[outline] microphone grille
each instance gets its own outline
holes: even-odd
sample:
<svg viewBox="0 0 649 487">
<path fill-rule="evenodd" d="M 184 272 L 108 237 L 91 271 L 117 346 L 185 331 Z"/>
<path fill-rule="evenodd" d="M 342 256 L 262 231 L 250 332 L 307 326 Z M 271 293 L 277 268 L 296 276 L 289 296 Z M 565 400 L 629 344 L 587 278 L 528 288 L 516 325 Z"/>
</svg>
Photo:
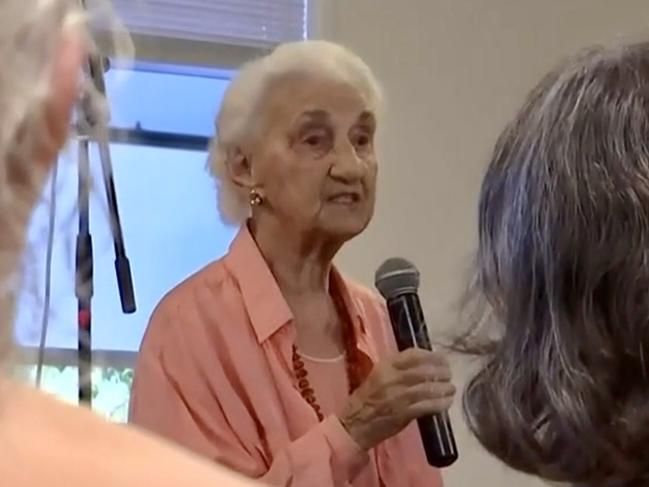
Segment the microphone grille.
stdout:
<svg viewBox="0 0 649 487">
<path fill-rule="evenodd" d="M 386 300 L 391 299 L 403 294 L 414 293 L 418 291 L 420 280 L 419 272 L 415 265 L 403 258 L 396 257 L 386 260 L 377 270 L 375 274 L 375 286 Z"/>
</svg>

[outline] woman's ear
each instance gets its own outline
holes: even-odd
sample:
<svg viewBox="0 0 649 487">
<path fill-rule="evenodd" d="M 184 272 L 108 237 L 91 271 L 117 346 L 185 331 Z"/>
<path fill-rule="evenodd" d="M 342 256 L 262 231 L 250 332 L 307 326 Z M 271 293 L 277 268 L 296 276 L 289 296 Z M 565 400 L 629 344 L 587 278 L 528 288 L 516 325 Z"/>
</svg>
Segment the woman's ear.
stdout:
<svg viewBox="0 0 649 487">
<path fill-rule="evenodd" d="M 229 175 L 232 181 L 237 185 L 244 188 L 251 189 L 256 186 L 256 181 L 254 180 L 252 168 L 250 161 L 250 157 L 246 155 L 240 147 L 236 147 L 229 150 L 227 156 L 227 166 Z"/>
<path fill-rule="evenodd" d="M 57 51 L 53 60 L 49 94 L 45 102 L 45 118 L 49 135 L 47 143 L 38 148 L 36 157 L 40 163 L 49 165 L 56 157 L 68 137 L 72 109 L 78 96 L 81 67 L 85 52 L 85 43 L 80 32 L 73 29 L 67 29 L 63 34 Z"/>
</svg>

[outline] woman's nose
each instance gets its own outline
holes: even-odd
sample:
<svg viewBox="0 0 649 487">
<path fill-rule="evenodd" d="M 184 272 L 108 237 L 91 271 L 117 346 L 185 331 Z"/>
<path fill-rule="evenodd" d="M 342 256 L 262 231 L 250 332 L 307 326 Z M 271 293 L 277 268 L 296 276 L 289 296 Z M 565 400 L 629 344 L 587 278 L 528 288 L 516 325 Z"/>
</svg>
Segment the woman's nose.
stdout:
<svg viewBox="0 0 649 487">
<path fill-rule="evenodd" d="M 366 165 L 364 160 L 360 158 L 354 148 L 351 144 L 346 144 L 345 147 L 338 151 L 338 153 L 334 163 L 331 169 L 331 176 L 335 178 L 343 180 L 346 182 L 352 182 L 361 178 L 366 170 Z"/>
</svg>

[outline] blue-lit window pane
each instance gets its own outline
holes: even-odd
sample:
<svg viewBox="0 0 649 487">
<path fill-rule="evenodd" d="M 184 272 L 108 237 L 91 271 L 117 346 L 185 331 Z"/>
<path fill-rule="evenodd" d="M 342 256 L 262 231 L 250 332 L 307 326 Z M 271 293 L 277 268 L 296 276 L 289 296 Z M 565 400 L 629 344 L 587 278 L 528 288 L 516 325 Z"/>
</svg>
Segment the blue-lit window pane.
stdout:
<svg viewBox="0 0 649 487">
<path fill-rule="evenodd" d="M 94 250 L 93 349 L 136 352 L 153 308 L 166 292 L 194 272 L 225 253 L 236 230 L 222 224 L 217 213 L 217 197 L 213 181 L 205 169 L 207 154 L 202 152 L 113 144 L 111 148 L 116 189 L 127 254 L 131 263 L 138 312 L 131 315 L 122 315 L 114 268 L 114 250 L 108 222 L 107 208 L 99 160 L 94 150 L 91 154 L 93 185 L 91 196 L 90 219 Z M 110 99 L 116 114 L 149 121 L 152 129 L 195 134 L 211 119 L 220 102 L 219 82 L 225 87 L 225 81 L 187 76 L 136 72 L 129 82 L 122 83 L 121 98 Z M 57 189 L 57 219 L 54 243 L 51 310 L 47 346 L 74 350 L 77 346 L 77 304 L 74 292 L 74 250 L 78 224 L 76 144 L 71 145 L 72 155 L 60 159 Z M 43 203 L 35 210 L 29 229 L 29 249 L 25 261 L 27 280 L 17 300 L 16 335 L 20 345 L 31 347 L 38 345 L 43 304 L 46 238 L 49 206 L 49 188 L 45 189 Z M 175 96 L 168 90 L 170 75 L 173 79 Z M 140 80 L 129 88 L 134 79 Z M 160 99 L 150 96 L 155 92 Z"/>
<path fill-rule="evenodd" d="M 137 351 L 148 318 L 158 300 L 173 286 L 225 252 L 233 236 L 234 230 L 221 224 L 218 216 L 213 182 L 205 170 L 206 153 L 132 146 L 112 145 L 114 174 L 127 252 L 132 268 L 138 311 L 131 315 L 122 315 L 114 270 L 114 252 L 109 228 L 100 170 L 97 159 L 93 158 L 94 190 L 91 201 L 91 228 L 94 250 L 93 345 L 95 349 Z M 48 346 L 59 348 L 76 348 L 76 299 L 74 293 L 74 239 L 76 235 L 76 166 L 63 162 L 59 173 L 58 212 L 59 219 L 55 236 L 50 323 Z M 23 296 L 18 316 L 18 337 L 21 344 L 34 347 L 38 342 L 40 306 L 42 294 L 38 292 Z M 45 203 L 35 214 L 32 226 L 35 246 L 43 243 L 42 237 L 46 228 L 49 203 Z M 45 254 L 32 256 L 32 262 L 37 264 L 33 275 L 43 273 Z"/>
<path fill-rule="evenodd" d="M 191 76 L 169 72 L 137 71 L 118 69 L 110 69 L 105 76 L 111 111 L 111 125 L 120 128 L 134 128 L 139 123 L 144 130 L 208 136 L 212 135 L 214 130 L 214 119 L 229 81 L 228 77 Z"/>
</svg>

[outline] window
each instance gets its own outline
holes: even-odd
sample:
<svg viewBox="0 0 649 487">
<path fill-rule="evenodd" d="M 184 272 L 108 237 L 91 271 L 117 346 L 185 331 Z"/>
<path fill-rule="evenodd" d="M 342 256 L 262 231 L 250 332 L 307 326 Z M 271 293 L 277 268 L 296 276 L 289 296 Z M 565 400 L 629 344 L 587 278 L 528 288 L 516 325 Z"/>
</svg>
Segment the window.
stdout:
<svg viewBox="0 0 649 487">
<path fill-rule="evenodd" d="M 90 211 L 90 220 L 94 249 L 93 348 L 93 405 L 101 414 L 118 421 L 125 420 L 136 352 L 153 308 L 166 292 L 194 272 L 225 253 L 236 231 L 220 222 L 214 184 L 205 167 L 207 137 L 212 133 L 214 116 L 231 76 L 231 72 L 179 69 L 143 65 L 132 71 L 112 70 L 106 76 L 113 125 L 125 140 L 111 145 L 115 183 L 127 254 L 131 262 L 137 307 L 135 314 L 122 315 L 114 270 L 114 253 L 98 156 L 91 152 L 91 168 L 94 177 Z M 61 156 L 57 181 L 57 206 L 53 256 L 52 287 L 43 388 L 71 401 L 77 401 L 76 349 L 77 345 L 77 304 L 74 292 L 74 252 L 77 229 L 77 170 L 75 157 Z M 45 242 L 48 225 L 49 191 L 47 187 L 43 201 L 33 214 L 29 234 L 30 250 L 26 259 L 27 280 L 18 301 L 15 336 L 25 354 L 18 372 L 24 377 L 34 379 L 35 350 L 38 345 L 44 297 Z M 77 146 L 73 143 L 68 152 L 75 152 Z"/>
<path fill-rule="evenodd" d="M 236 230 L 219 222 L 214 184 L 205 169 L 207 140 L 213 132 L 213 120 L 234 69 L 280 42 L 306 39 L 311 9 L 319 16 L 325 2 L 310 0 L 111 0 L 132 34 L 138 57 L 135 70 L 111 69 L 106 77 L 111 113 L 111 151 L 116 189 L 127 254 L 131 262 L 137 307 L 135 315 L 122 315 L 113 265 L 114 258 L 98 156 L 91 153 L 91 167 L 95 184 L 91 196 L 90 219 L 94 248 L 93 344 L 93 408 L 114 421 L 126 421 L 135 356 L 152 310 L 164 293 L 209 262 L 225 254 Z M 76 404 L 77 398 L 77 306 L 74 290 L 74 252 L 77 229 L 77 189 L 76 148 L 73 144 L 59 162 L 53 256 L 51 301 L 42 388 Z M 20 353 L 16 375 L 33 382 L 44 300 L 45 244 L 47 237 L 50 187 L 46 187 L 41 204 L 34 212 L 29 230 L 24 286 L 17 299 L 16 336 Z M 110 54 L 110 43 L 99 34 L 98 44 Z"/>
<path fill-rule="evenodd" d="M 130 29 L 135 33 L 170 38 L 176 38 L 247 46 L 268 47 L 281 42 L 303 39 L 307 38 L 307 20 L 308 0 L 141 0 L 137 3 L 130 0 L 112 0 L 115 8 Z"/>
<path fill-rule="evenodd" d="M 311 37 L 310 32 L 321 33 L 321 23 L 311 23 L 312 11 L 314 18 L 326 17 L 324 4 L 329 4 L 327 0 L 127 0 L 112 0 L 115 9 L 131 33 L 136 47 L 138 59 L 159 63 L 168 63 L 230 67 L 237 68 L 242 63 L 260 55 L 281 42 L 301 40 Z M 91 10 L 101 12 L 102 0 L 86 0 Z M 104 39 L 99 44 L 110 52 L 111 44 Z"/>
</svg>

